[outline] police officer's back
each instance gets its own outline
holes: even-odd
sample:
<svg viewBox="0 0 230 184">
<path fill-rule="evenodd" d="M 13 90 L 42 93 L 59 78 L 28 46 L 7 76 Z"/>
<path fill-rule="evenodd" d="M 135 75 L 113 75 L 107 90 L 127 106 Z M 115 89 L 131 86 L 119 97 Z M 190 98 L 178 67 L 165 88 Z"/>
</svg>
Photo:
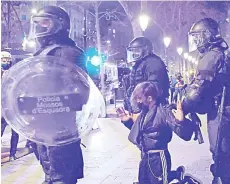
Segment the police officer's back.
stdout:
<svg viewBox="0 0 230 184">
<path fill-rule="evenodd" d="M 70 19 L 67 13 L 62 8 L 55 6 L 48 6 L 39 10 L 36 15 L 32 16 L 32 21 L 31 32 L 39 43 L 41 47 L 34 55 L 37 56 L 47 56 L 47 55 L 60 57 L 64 61 L 70 61 L 74 63 L 84 70 L 85 70 L 84 55 L 83 51 L 75 45 L 74 41 L 69 38 L 70 24 Z M 55 147 L 54 146 L 50 147 L 42 145 L 37 145 L 41 164 L 45 173 L 45 180 L 44 184 L 52 184 L 56 183 L 69 184 L 76 184 L 78 179 L 83 177 L 83 162 L 82 151 L 80 145 L 80 141 L 78 141 L 67 145 Z M 68 121 L 68 118 L 65 120 Z"/>
<path fill-rule="evenodd" d="M 154 54 L 153 51 L 153 47 L 151 41 L 144 37 L 137 37 L 131 41 L 127 49 L 127 59 L 129 63 L 133 63 L 132 72 L 131 70 L 130 79 L 130 87 L 128 90 L 128 96 L 130 96 L 136 85 L 144 81 L 150 81 L 155 84 L 158 90 L 160 95 L 159 96 L 160 101 L 165 103 L 166 99 L 169 95 L 169 79 L 166 67 L 164 63 L 161 59 L 161 58 Z"/>
</svg>

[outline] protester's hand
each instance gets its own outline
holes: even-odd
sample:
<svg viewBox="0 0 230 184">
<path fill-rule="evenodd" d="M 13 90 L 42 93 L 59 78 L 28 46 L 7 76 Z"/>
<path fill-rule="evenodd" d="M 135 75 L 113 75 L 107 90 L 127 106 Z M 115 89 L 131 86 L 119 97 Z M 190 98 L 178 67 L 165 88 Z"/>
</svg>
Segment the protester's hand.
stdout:
<svg viewBox="0 0 230 184">
<path fill-rule="evenodd" d="M 172 109 L 172 112 L 176 119 L 181 122 L 184 121 L 185 118 L 184 113 L 182 107 L 182 102 L 179 100 L 178 99 L 177 105 L 177 109 L 175 110 L 176 109 Z"/>
<path fill-rule="evenodd" d="M 175 103 L 171 103 L 166 105 L 168 109 L 169 108 L 170 110 L 175 109 L 176 109 L 176 104 Z"/>
<path fill-rule="evenodd" d="M 118 115 L 122 122 L 123 121 L 128 121 L 131 117 L 131 116 L 128 111 L 127 111 L 122 107 L 119 108 L 118 107 L 116 111 Z"/>
</svg>

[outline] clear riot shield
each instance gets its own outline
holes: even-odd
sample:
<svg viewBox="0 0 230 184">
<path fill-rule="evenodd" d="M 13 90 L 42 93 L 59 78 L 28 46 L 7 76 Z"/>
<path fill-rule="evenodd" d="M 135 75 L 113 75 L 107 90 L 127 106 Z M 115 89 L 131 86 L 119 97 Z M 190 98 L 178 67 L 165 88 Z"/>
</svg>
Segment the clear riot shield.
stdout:
<svg viewBox="0 0 230 184">
<path fill-rule="evenodd" d="M 105 103 L 100 92 L 88 75 L 75 64 L 57 57 L 49 56 L 42 57 L 36 56 L 21 61 L 10 68 L 10 70 L 2 77 L 2 115 L 14 130 L 21 135 L 34 142 L 52 146 L 57 146 L 72 143 L 88 133 L 91 129 L 96 120 L 105 110 Z"/>
</svg>

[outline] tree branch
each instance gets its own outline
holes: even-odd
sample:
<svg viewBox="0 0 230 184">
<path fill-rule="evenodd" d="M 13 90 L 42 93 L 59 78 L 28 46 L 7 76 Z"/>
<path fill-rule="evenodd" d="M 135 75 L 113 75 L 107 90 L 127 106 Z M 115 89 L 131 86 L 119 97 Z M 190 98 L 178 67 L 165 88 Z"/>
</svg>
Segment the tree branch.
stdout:
<svg viewBox="0 0 230 184">
<path fill-rule="evenodd" d="M 99 4 L 97 0 L 96 3 L 98 3 L 97 8 L 99 8 L 100 4 L 101 6 L 102 1 L 99 2 Z"/>
<path fill-rule="evenodd" d="M 94 16 L 94 19 L 96 17 L 94 13 L 93 15 L 93 13 L 89 11 L 87 12 Z"/>
<path fill-rule="evenodd" d="M 18 14 L 14 7 L 12 3 L 10 3 L 13 9 L 13 11 L 14 11 L 19 22 L 19 24 L 21 28 L 21 30 L 23 34 L 24 37 L 25 35 L 25 34 L 21 21 L 18 16 Z"/>
<path fill-rule="evenodd" d="M 168 25 L 172 24 L 174 19 L 176 7 L 176 2 L 174 2 L 173 11 L 172 15 L 171 20 L 168 24 Z"/>
<path fill-rule="evenodd" d="M 127 25 L 122 22 L 118 17 L 118 15 L 117 17 L 114 13 L 114 15 L 122 25 L 127 27 Z"/>
<path fill-rule="evenodd" d="M 164 2 L 165 1 L 161 1 L 157 6 L 156 8 L 155 15 L 155 23 L 157 20 L 157 14 L 160 7 Z"/>
<path fill-rule="evenodd" d="M 1 6 L 1 10 L 3 14 L 6 24 L 8 24 L 7 18 L 6 17 L 6 13 L 4 11 L 3 6 Z"/>
</svg>

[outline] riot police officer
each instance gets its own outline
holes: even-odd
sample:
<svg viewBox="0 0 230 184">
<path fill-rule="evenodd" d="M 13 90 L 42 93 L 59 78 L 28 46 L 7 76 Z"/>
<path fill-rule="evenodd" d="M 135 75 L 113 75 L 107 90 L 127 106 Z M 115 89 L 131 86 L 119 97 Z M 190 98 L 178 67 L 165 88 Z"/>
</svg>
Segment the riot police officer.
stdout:
<svg viewBox="0 0 230 184">
<path fill-rule="evenodd" d="M 159 99 L 162 103 L 166 103 L 166 99 L 168 98 L 169 94 L 169 89 L 170 85 L 169 83 L 169 79 L 166 67 L 162 59 L 153 53 L 153 46 L 150 40 L 145 37 L 137 37 L 131 41 L 127 49 L 127 62 L 132 64 L 133 65 L 132 70 L 130 76 L 130 84 L 128 89 L 126 93 L 129 99 L 136 85 L 144 81 L 150 81 L 155 84 L 158 90 L 159 95 Z M 127 104 L 124 105 L 127 106 Z"/>
<path fill-rule="evenodd" d="M 12 65 L 12 57 L 10 53 L 6 51 L 1 51 L 1 75 L 5 75 L 3 74 L 8 71 Z M 19 135 L 12 129 L 10 130 L 12 131 L 10 145 L 10 150 L 9 161 L 12 161 L 16 159 L 17 146 L 18 144 L 19 139 Z M 2 137 L 4 132 L 7 125 L 6 119 L 2 117 L 1 120 L 1 137 Z"/>
<path fill-rule="evenodd" d="M 202 56 L 200 57 L 195 78 L 192 82 L 186 89 L 186 95 L 183 104 L 183 109 L 188 112 L 195 112 L 203 114 L 207 113 L 208 123 L 208 129 L 210 148 L 214 158 L 216 157 L 217 141 L 217 134 L 221 135 L 220 149 L 218 154 L 220 154 L 220 159 L 211 166 L 211 170 L 216 178 L 216 176 L 220 177 L 223 184 L 226 184 L 230 182 L 230 138 L 229 134 L 230 126 L 230 87 L 229 66 L 227 65 L 225 53 L 224 53 L 228 48 L 227 44 L 220 35 L 220 29 L 218 23 L 214 20 L 210 18 L 204 18 L 194 24 L 189 31 L 189 47 L 190 51 L 197 49 Z M 220 122 L 218 117 L 219 113 L 218 110 L 221 104 L 223 86 L 226 86 L 226 94 L 224 100 L 224 104 L 223 108 L 224 112 L 223 117 L 221 121 L 225 121 L 224 127 L 221 127 L 219 134 L 218 129 Z M 218 170 L 213 170 L 217 164 L 219 165 Z"/>
<path fill-rule="evenodd" d="M 32 16 L 32 22 L 30 34 L 33 36 L 30 38 L 35 38 L 38 42 L 41 48 L 33 55 L 38 56 L 56 56 L 74 63 L 84 70 L 85 70 L 84 55 L 83 51 L 75 45 L 74 41 L 69 38 L 70 24 L 70 20 L 69 16 L 65 10 L 59 7 L 55 6 L 48 6 L 39 10 L 37 14 Z M 56 146 L 47 146 L 38 144 L 37 147 L 41 164 L 43 168 L 45 175 L 45 180 L 43 184 L 53 184 L 57 183 L 64 184 L 76 184 L 78 179 L 83 178 L 83 159 L 81 147 L 80 148 L 81 141 L 78 141 L 67 145 L 55 147 Z"/>
</svg>

